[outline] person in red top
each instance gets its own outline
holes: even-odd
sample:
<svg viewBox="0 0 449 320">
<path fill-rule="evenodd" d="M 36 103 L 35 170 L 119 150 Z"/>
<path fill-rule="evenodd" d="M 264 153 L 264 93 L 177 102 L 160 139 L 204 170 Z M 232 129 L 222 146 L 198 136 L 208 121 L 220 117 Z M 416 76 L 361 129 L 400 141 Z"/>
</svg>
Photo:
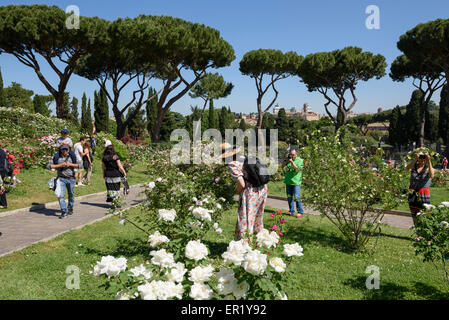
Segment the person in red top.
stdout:
<svg viewBox="0 0 449 320">
<path fill-rule="evenodd" d="M 446 157 L 444 157 L 442 163 L 444 172 L 445 171 L 447 170 L 448 161 Z"/>
<path fill-rule="evenodd" d="M 10 164 L 13 169 L 11 175 L 11 181 L 14 187 L 17 183 L 21 183 L 22 182 L 18 179 L 17 178 L 17 174 L 21 173 L 20 172 L 20 169 L 22 165 L 22 164 L 16 161 L 15 160 L 15 156 L 8 151 L 7 152 L 7 158 Z"/>
</svg>

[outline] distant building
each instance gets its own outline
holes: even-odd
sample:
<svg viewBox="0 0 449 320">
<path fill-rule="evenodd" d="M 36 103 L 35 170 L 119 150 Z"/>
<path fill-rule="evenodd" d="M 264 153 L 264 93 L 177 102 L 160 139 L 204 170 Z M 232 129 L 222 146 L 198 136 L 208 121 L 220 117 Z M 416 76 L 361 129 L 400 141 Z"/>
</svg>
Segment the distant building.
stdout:
<svg viewBox="0 0 449 320">
<path fill-rule="evenodd" d="M 389 122 L 385 122 L 383 123 L 371 123 L 366 126 L 366 129 L 369 131 L 373 131 L 388 132 L 389 128 Z"/>
<path fill-rule="evenodd" d="M 306 102 L 303 107 L 302 111 L 295 107 L 289 109 L 283 108 L 286 109 L 286 116 L 291 117 L 300 117 L 308 121 L 311 121 L 320 120 L 322 116 L 319 114 L 311 111 L 309 106 Z M 277 116 L 279 112 L 282 107 L 281 107 L 277 105 L 276 106 L 273 110 L 273 115 Z"/>
</svg>

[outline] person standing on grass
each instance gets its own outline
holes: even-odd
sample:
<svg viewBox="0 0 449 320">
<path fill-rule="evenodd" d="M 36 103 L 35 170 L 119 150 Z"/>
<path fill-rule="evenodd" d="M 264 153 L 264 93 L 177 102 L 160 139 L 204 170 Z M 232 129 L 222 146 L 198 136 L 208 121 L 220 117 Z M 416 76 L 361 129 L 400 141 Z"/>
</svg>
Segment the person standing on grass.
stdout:
<svg viewBox="0 0 449 320">
<path fill-rule="evenodd" d="M 7 162 L 6 154 L 4 150 L 0 148 L 0 209 L 7 209 L 6 191 L 3 184 L 3 179 L 6 177 L 7 173 L 6 160 Z"/>
<path fill-rule="evenodd" d="M 86 154 L 84 152 L 84 145 L 86 141 L 86 137 L 82 136 L 79 141 L 79 142 L 74 145 L 74 151 L 77 161 L 78 162 L 82 163 L 83 162 L 83 158 Z M 81 169 L 75 171 L 75 174 L 76 186 L 86 186 L 82 183 L 83 177 L 83 167 L 81 167 Z"/>
<path fill-rule="evenodd" d="M 87 181 L 86 185 L 90 185 L 90 183 L 93 167 L 93 158 L 91 150 L 91 145 L 89 141 L 86 141 L 84 145 L 84 149 L 83 164 L 84 169 L 86 172 L 84 176 L 83 177 L 82 182 Z"/>
<path fill-rule="evenodd" d="M 447 169 L 448 161 L 446 157 L 444 157 L 442 161 L 443 169 L 443 171 L 446 171 Z"/>
<path fill-rule="evenodd" d="M 96 134 L 94 133 L 90 138 L 90 142 L 92 151 L 92 155 L 95 155 L 96 146 L 97 142 L 96 138 Z"/>
<path fill-rule="evenodd" d="M 234 240 L 238 241 L 245 238 L 245 236 L 249 234 L 251 236 L 256 234 L 263 230 L 263 215 L 268 194 L 267 184 L 263 184 L 259 186 L 252 185 L 248 178 L 248 173 L 245 167 L 246 159 L 240 149 L 232 146 L 228 143 L 224 143 L 220 146 L 222 152 L 220 158 L 225 160 L 225 163 L 228 167 L 229 172 L 231 176 L 236 182 L 237 187 L 234 193 L 239 195 L 238 214 L 234 236 Z M 249 241 L 251 242 L 251 237 Z"/>
<path fill-rule="evenodd" d="M 107 202 L 112 202 L 120 197 L 120 184 L 122 180 L 122 177 L 126 177 L 127 175 L 115 150 L 110 140 L 106 140 L 105 145 L 105 149 L 104 154 L 102 160 L 102 165 L 103 177 L 105 180 L 107 191 Z"/>
<path fill-rule="evenodd" d="M 410 184 L 409 188 L 413 191 L 409 195 L 408 201 L 414 224 L 416 225 L 417 221 L 417 214 L 425 208 L 424 204 L 430 204 L 430 188 L 431 182 L 434 177 L 434 169 L 432 166 L 430 154 L 416 153 L 413 161 L 407 166 L 406 170 L 411 172 L 410 177 Z M 414 240 L 422 240 L 420 236 Z"/>
<path fill-rule="evenodd" d="M 285 175 L 284 182 L 286 185 L 286 192 L 288 200 L 289 210 L 291 216 L 295 216 L 295 204 L 296 202 L 297 218 L 302 218 L 304 214 L 303 206 L 301 200 L 301 190 L 302 178 L 303 160 L 298 155 L 296 149 L 291 149 L 286 155 L 282 167 L 284 171 Z"/>
<path fill-rule="evenodd" d="M 56 169 L 58 173 L 57 183 L 55 193 L 58 198 L 61 210 L 60 219 L 64 219 L 69 215 L 73 215 L 74 202 L 75 198 L 74 194 L 75 186 L 75 168 L 82 168 L 82 162 L 73 162 L 73 159 L 77 159 L 71 157 L 69 153 L 69 148 L 68 144 L 62 144 L 59 152 L 54 157 L 47 166 L 47 169 Z M 65 192 L 66 188 L 68 193 L 68 206 L 66 205 L 65 196 Z M 57 163 L 53 162 L 57 158 Z"/>
</svg>

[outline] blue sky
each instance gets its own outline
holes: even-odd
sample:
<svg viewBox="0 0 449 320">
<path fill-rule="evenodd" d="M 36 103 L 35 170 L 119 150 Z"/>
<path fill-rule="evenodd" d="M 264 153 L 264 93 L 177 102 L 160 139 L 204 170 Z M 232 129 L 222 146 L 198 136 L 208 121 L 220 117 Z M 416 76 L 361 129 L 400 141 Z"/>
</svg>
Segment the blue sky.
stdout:
<svg viewBox="0 0 449 320">
<path fill-rule="evenodd" d="M 388 76 L 390 64 L 400 53 L 395 44 L 401 35 L 418 24 L 439 18 L 448 18 L 449 8 L 449 1 L 445 0 L 412 1 L 408 0 L 318 0 L 314 1 L 298 0 L 281 0 L 277 1 L 255 0 L 230 0 L 226 1 L 204 0 L 166 0 L 162 1 L 146 0 L 123 0 L 16 1 L 1 0 L 0 4 L 39 4 L 56 5 L 63 9 L 70 5 L 78 5 L 81 15 L 96 16 L 110 20 L 120 17 L 134 17 L 140 14 L 167 15 L 178 17 L 193 22 L 202 23 L 220 31 L 223 38 L 234 47 L 236 58 L 230 67 L 213 70 L 222 74 L 226 81 L 232 82 L 235 86 L 231 96 L 215 102 L 215 107 L 230 106 L 233 112 L 256 112 L 256 90 L 253 79 L 241 74 L 239 70 L 239 62 L 246 52 L 254 49 L 265 48 L 278 49 L 284 51 L 294 51 L 304 56 L 310 53 L 338 49 L 348 46 L 359 46 L 364 50 L 385 56 L 388 64 L 386 76 L 382 79 L 359 83 L 356 92 L 358 101 L 354 109 L 356 113 L 376 111 L 380 107 L 387 109 L 408 103 L 413 88 L 410 81 L 399 83 L 393 82 Z M 325 101 L 319 93 L 310 93 L 297 77 L 281 80 L 277 87 L 280 93 L 277 102 L 282 108 L 300 107 L 307 102 L 313 111 L 323 114 Z M 32 70 L 24 66 L 11 56 L 2 53 L 0 61 L 5 88 L 13 81 L 17 82 L 39 94 L 49 94 Z M 75 76 L 70 79 L 67 90 L 71 95 L 80 98 L 84 92 L 92 98 L 97 83 Z M 380 10 L 380 30 L 368 30 L 364 24 L 368 16 L 364 11 L 368 5 L 377 5 Z M 201 101 L 192 99 L 187 95 L 172 106 L 171 110 L 185 114 L 189 114 L 191 105 L 202 105 Z M 131 96 L 131 88 L 122 97 L 121 104 L 125 104 Z M 48 67 L 42 69 L 52 79 L 56 80 Z M 152 87 L 159 88 L 161 83 L 155 80 Z M 268 103 L 271 96 L 267 96 L 263 102 Z M 439 103 L 439 93 L 433 99 Z"/>
</svg>

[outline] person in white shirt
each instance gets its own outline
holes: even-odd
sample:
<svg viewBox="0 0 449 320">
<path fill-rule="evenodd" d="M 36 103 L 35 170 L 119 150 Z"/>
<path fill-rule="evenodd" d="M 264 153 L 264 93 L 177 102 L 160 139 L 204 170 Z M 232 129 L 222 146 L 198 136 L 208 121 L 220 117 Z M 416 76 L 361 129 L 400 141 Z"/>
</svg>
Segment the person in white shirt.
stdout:
<svg viewBox="0 0 449 320">
<path fill-rule="evenodd" d="M 79 142 L 74 145 L 74 152 L 76 156 L 77 162 L 82 163 L 83 156 L 87 155 L 84 152 L 84 146 L 86 139 L 86 137 L 82 136 L 79 141 Z M 82 182 L 83 176 L 83 172 L 81 168 L 80 167 L 75 174 L 76 184 L 78 186 L 85 186 Z"/>
</svg>

